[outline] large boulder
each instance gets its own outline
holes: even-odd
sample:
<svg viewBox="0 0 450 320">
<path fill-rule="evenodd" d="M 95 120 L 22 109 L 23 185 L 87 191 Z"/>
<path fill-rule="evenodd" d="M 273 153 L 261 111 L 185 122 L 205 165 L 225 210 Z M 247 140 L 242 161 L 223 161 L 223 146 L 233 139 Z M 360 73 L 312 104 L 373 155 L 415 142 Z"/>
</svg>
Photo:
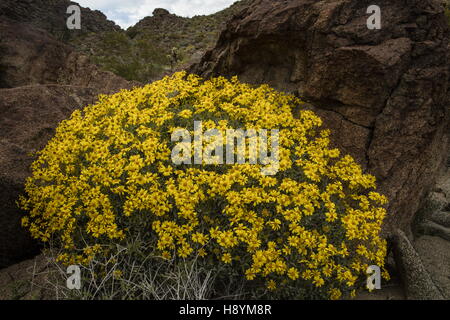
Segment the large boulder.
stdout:
<svg viewBox="0 0 450 320">
<path fill-rule="evenodd" d="M 31 239 L 27 231 L 21 227 L 20 220 L 23 216 L 16 203 L 20 194 L 24 192 L 24 184 L 26 177 L 30 175 L 30 166 L 35 157 L 35 153 L 44 147 L 53 134 L 59 122 L 69 117 L 73 111 L 95 102 L 99 94 L 113 93 L 121 89 L 129 89 L 138 84 L 127 81 L 109 72 L 102 71 L 90 63 L 86 57 L 75 52 L 69 47 L 57 41 L 44 31 L 23 23 L 16 22 L 0 17 L 0 87 L 0 268 L 4 267 L 28 258 L 37 253 L 38 244 Z"/>
<path fill-rule="evenodd" d="M 367 9 L 374 1 L 360 0 L 288 0 L 284 1 L 256 0 L 229 21 L 215 48 L 206 53 L 201 62 L 192 66 L 189 70 L 205 77 L 238 75 L 240 80 L 256 84 L 267 83 L 281 90 L 295 93 L 310 102 L 317 113 L 323 118 L 325 127 L 332 129 L 334 143 L 357 159 L 366 170 L 376 176 L 380 191 L 389 196 L 388 217 L 385 232 L 390 233 L 398 227 L 410 235 L 410 225 L 425 195 L 429 191 L 447 158 L 449 141 L 448 136 L 448 103 L 449 53 L 448 49 L 449 29 L 441 1 L 427 0 L 381 0 L 376 2 L 381 10 L 381 29 L 369 30 Z"/>
</svg>

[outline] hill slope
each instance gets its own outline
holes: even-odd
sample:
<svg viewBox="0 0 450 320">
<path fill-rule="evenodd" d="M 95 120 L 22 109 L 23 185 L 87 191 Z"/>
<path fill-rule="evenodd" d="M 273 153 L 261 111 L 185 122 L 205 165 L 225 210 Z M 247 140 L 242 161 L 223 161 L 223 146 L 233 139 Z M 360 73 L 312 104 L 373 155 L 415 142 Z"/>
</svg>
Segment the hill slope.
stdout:
<svg viewBox="0 0 450 320">
<path fill-rule="evenodd" d="M 193 62 L 198 61 L 207 49 L 212 47 L 217 40 L 220 32 L 230 18 L 248 4 L 251 0 L 240 0 L 228 8 L 214 14 L 188 18 L 175 15 L 164 9 L 156 9 L 151 16 L 145 18 L 126 31 L 110 31 L 85 34 L 71 40 L 70 43 L 79 50 L 91 57 L 94 62 L 105 70 L 111 71 L 129 80 L 136 80 L 142 82 L 150 82 L 157 79 L 166 74 L 185 67 Z"/>
</svg>

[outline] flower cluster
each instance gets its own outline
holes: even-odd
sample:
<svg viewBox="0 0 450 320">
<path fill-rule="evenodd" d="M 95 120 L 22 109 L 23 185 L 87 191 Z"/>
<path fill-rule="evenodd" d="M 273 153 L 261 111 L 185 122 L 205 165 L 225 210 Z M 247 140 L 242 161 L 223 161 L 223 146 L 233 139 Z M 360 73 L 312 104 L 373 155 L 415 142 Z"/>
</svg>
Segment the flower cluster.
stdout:
<svg viewBox="0 0 450 320">
<path fill-rule="evenodd" d="M 112 96 L 101 96 L 98 103 L 75 112 L 57 128 L 56 135 L 41 152 L 32 166 L 32 175 L 26 182 L 27 196 L 20 199 L 21 207 L 29 212 L 22 221 L 34 237 L 43 241 L 58 241 L 62 251 L 59 260 L 67 264 L 84 263 L 126 241 L 134 233 L 148 234 L 145 246 L 149 252 L 156 252 L 165 259 L 187 259 L 198 257 L 241 268 L 243 277 L 264 283 L 269 290 L 280 290 L 289 283 L 309 285 L 318 290 L 325 290 L 329 298 L 336 299 L 358 287 L 369 265 L 384 266 L 386 243 L 379 235 L 386 212 L 384 207 L 388 200 L 376 192 L 375 178 L 363 172 L 353 158 L 330 147 L 329 131 L 320 129 L 323 122 L 296 97 L 278 92 L 265 85 L 256 87 L 241 83 L 236 79 L 215 78 L 205 82 L 197 76 L 177 73 L 170 77 L 130 91 L 124 90 Z M 279 172 L 273 176 L 261 175 L 261 164 L 206 165 L 174 165 L 171 160 L 171 133 L 177 129 L 186 129 L 193 133 L 192 123 L 201 120 L 207 129 L 279 129 Z"/>
</svg>

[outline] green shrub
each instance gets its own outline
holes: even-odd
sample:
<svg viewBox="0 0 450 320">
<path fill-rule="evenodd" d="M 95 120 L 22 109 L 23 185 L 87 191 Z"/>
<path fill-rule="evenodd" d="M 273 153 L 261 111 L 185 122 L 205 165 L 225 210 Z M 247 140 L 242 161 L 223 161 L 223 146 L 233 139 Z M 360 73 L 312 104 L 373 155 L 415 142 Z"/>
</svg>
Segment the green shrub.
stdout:
<svg viewBox="0 0 450 320">
<path fill-rule="evenodd" d="M 109 96 L 102 96 L 97 104 L 73 113 L 70 119 L 61 123 L 55 136 L 41 152 L 32 167 L 33 174 L 26 182 L 27 197 L 21 198 L 21 206 L 30 212 L 22 221 L 34 237 L 50 244 L 54 250 L 59 250 L 58 261 L 67 264 L 81 264 L 90 270 L 88 282 L 100 284 L 95 297 L 158 297 L 155 288 L 177 287 L 183 270 L 197 270 L 190 276 L 195 288 L 208 288 L 207 293 L 196 295 L 209 298 L 236 294 L 242 298 L 336 298 L 353 293 L 365 283 L 367 266 L 375 264 L 383 268 L 387 243 L 379 236 L 385 213 L 386 198 L 375 192 L 375 178 L 364 173 L 350 156 L 340 156 L 339 150 L 330 148 L 329 131 L 319 131 L 322 121 L 312 112 L 301 108 L 303 103 L 295 97 L 277 92 L 267 86 L 255 88 L 241 83 L 235 77 L 230 81 L 220 78 L 204 81 L 195 76 L 178 73 L 147 86 Z M 194 141 L 194 151 L 186 143 L 172 142 L 175 129 L 187 129 L 191 134 L 194 120 L 203 120 L 204 129 L 218 129 L 225 138 L 228 129 L 279 130 L 279 159 L 258 164 L 250 164 L 253 153 L 247 153 L 244 164 L 220 165 L 218 161 L 175 165 L 170 156 L 175 147 L 183 147 L 186 156 L 192 156 L 197 148 L 207 148 Z M 139 285 L 130 296 L 130 289 L 140 281 L 150 284 L 146 289 Z M 293 117 L 293 111 L 300 107 L 299 117 Z M 223 146 L 224 141 L 216 140 L 216 146 Z"/>
<path fill-rule="evenodd" d="M 100 39 L 96 42 L 95 47 L 96 52 L 91 57 L 92 61 L 104 70 L 112 72 L 130 81 L 134 80 L 139 81 L 144 83 L 153 81 L 161 75 L 169 63 L 167 57 L 161 49 L 153 45 L 153 39 L 145 37 L 132 40 L 125 33 L 119 32 L 108 32 L 103 34 L 99 35 Z"/>
</svg>

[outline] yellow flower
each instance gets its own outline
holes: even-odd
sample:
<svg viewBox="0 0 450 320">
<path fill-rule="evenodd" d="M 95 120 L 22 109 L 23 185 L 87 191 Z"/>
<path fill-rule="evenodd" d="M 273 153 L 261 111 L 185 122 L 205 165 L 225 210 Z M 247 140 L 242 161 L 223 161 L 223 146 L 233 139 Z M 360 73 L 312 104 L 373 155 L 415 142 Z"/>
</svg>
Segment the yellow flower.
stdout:
<svg viewBox="0 0 450 320">
<path fill-rule="evenodd" d="M 273 290 L 271 291 L 276 290 L 277 286 L 275 281 L 273 280 L 269 280 L 267 283 L 267 289 L 271 290 Z"/>
<path fill-rule="evenodd" d="M 198 255 L 201 257 L 205 257 L 207 254 L 206 250 L 202 248 L 201 247 L 198 251 Z"/>
<path fill-rule="evenodd" d="M 272 221 L 267 222 L 267 223 L 272 229 L 276 231 L 280 229 L 281 227 L 281 221 L 279 219 L 275 219 Z"/>
<path fill-rule="evenodd" d="M 192 111 L 188 109 L 186 109 L 182 111 L 178 114 L 180 117 L 188 119 L 192 117 Z"/>
<path fill-rule="evenodd" d="M 162 254 L 163 259 L 168 260 L 172 259 L 171 258 L 171 256 L 170 252 L 166 251 L 163 251 Z"/>
<path fill-rule="evenodd" d="M 297 269 L 295 268 L 290 268 L 287 273 L 290 279 L 295 280 L 297 280 L 299 277 L 299 273 Z"/>
<path fill-rule="evenodd" d="M 193 234 L 192 237 L 192 241 L 198 243 L 202 245 L 206 245 L 205 244 L 208 240 L 208 236 L 202 233 L 196 232 L 198 233 Z"/>
<path fill-rule="evenodd" d="M 115 279 L 119 279 L 122 278 L 123 272 L 121 270 L 117 269 L 118 270 L 114 270 L 113 275 L 113 276 Z"/>
<path fill-rule="evenodd" d="M 332 289 L 331 289 L 329 293 L 330 293 L 330 299 L 333 300 L 339 300 L 341 298 L 342 294 L 340 290 L 335 288 L 334 288 Z"/>
<path fill-rule="evenodd" d="M 222 257 L 222 259 L 221 259 L 224 263 L 229 264 L 232 262 L 232 258 L 230 254 L 229 253 L 225 253 Z"/>
</svg>

